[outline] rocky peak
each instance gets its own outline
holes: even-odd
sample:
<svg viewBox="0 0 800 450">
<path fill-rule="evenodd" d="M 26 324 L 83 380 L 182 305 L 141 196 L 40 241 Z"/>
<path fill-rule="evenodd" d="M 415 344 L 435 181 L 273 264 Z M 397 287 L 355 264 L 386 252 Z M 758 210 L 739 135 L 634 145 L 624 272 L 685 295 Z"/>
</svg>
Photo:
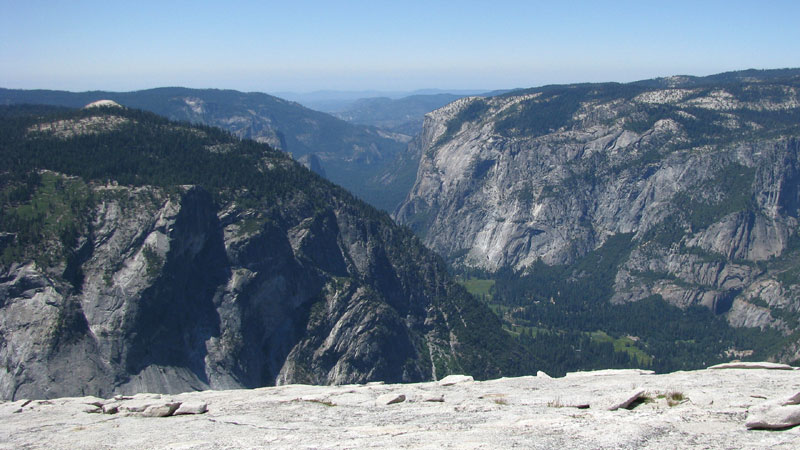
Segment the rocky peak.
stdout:
<svg viewBox="0 0 800 450">
<path fill-rule="evenodd" d="M 109 107 L 122 108 L 122 105 L 112 100 L 106 99 L 98 100 L 90 103 L 84 106 L 84 109 L 88 109 L 102 107 Z"/>
</svg>

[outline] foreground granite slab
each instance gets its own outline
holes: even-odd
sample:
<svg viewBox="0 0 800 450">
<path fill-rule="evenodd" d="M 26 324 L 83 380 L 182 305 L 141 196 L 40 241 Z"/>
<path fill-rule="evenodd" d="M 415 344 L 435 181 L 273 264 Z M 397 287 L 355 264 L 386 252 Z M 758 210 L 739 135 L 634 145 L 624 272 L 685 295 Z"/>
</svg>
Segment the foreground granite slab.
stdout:
<svg viewBox="0 0 800 450">
<path fill-rule="evenodd" d="M 115 402 L 135 404 L 153 402 L 192 404 L 208 404 L 205 413 L 164 417 L 146 417 L 119 406 L 117 414 L 87 413 L 115 400 L 90 397 L 0 403 L 0 448 L 67 448 L 207 449 L 247 448 L 326 449 L 365 448 L 462 448 L 466 449 L 529 448 L 796 448 L 800 438 L 800 426 L 777 431 L 751 430 L 746 427 L 748 412 L 800 393 L 800 371 L 756 369 L 695 370 L 658 375 L 632 370 L 613 370 L 571 374 L 563 378 L 525 377 L 476 382 L 466 377 L 444 387 L 436 382 L 404 385 L 286 386 L 248 390 L 208 391 L 166 396 L 143 394 Z M 633 393 L 643 392 L 625 408 L 609 410 L 609 405 L 627 403 Z"/>
</svg>

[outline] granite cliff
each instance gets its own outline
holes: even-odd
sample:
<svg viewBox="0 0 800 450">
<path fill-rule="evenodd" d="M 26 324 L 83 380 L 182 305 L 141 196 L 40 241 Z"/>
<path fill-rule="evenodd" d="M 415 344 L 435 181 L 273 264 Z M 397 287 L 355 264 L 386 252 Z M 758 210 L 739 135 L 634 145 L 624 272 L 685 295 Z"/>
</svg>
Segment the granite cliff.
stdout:
<svg viewBox="0 0 800 450">
<path fill-rule="evenodd" d="M 404 382 L 436 379 L 455 371 L 486 378 L 515 370 L 510 362 L 514 347 L 491 312 L 451 279 L 442 261 L 407 231 L 394 225 L 388 216 L 363 203 L 266 145 L 240 140 L 220 130 L 167 121 L 149 113 L 112 106 L 55 113 L 39 106 L 2 109 L 2 202 L 0 280 L 0 397 L 7 399 L 162 392 L 263 386 L 288 383 L 335 384 L 375 381 Z"/>
<path fill-rule="evenodd" d="M 489 271 L 512 270 L 523 276 L 542 266 L 568 266 L 599 250 L 613 237 L 626 238 L 621 261 L 606 277 L 614 289 L 606 300 L 623 304 L 657 296 L 681 308 L 700 304 L 725 317 L 732 326 L 778 329 L 788 336 L 797 333 L 800 302 L 798 219 L 800 203 L 800 72 L 793 70 L 733 72 L 704 78 L 674 77 L 627 84 L 590 84 L 543 87 L 491 97 L 466 97 L 427 115 L 423 132 L 414 143 L 422 158 L 414 187 L 394 217 L 413 228 L 427 245 L 458 266 Z M 800 357 L 795 343 L 772 355 L 779 359 L 793 360 Z M 575 272 L 566 276 L 579 279 L 588 272 Z"/>
</svg>

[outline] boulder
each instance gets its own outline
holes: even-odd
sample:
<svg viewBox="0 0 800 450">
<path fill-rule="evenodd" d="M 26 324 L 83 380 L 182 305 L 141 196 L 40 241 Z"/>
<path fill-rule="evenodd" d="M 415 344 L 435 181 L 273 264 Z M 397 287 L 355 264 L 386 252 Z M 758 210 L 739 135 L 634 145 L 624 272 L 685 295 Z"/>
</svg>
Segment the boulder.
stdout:
<svg viewBox="0 0 800 450">
<path fill-rule="evenodd" d="M 118 410 L 133 413 L 141 413 L 151 406 L 159 404 L 159 402 L 154 400 L 132 400 L 121 403 Z"/>
<path fill-rule="evenodd" d="M 767 362 L 747 362 L 735 361 L 733 362 L 718 364 L 707 368 L 710 369 L 758 369 L 781 370 L 794 370 L 792 366 L 786 364 Z"/>
<path fill-rule="evenodd" d="M 760 408 L 753 411 L 748 415 L 746 423 L 747 428 L 752 429 L 783 429 L 795 426 L 800 424 L 800 405 L 787 405 L 785 406 L 775 406 L 768 408 Z"/>
<path fill-rule="evenodd" d="M 207 410 L 207 403 L 199 401 L 194 401 L 192 402 L 187 402 L 181 403 L 177 410 L 175 411 L 173 415 L 183 415 L 204 414 Z"/>
<path fill-rule="evenodd" d="M 179 402 L 166 402 L 164 403 L 156 404 L 149 406 L 143 411 L 141 415 L 145 417 L 167 417 L 173 415 L 176 411 L 182 404 Z"/>
<path fill-rule="evenodd" d="M 461 383 L 473 382 L 474 380 L 473 376 L 463 375 L 449 375 L 438 381 L 439 386 L 449 386 Z"/>
<path fill-rule="evenodd" d="M 90 414 L 98 413 L 102 413 L 103 411 L 101 407 L 94 405 L 84 405 L 81 410 L 86 413 L 92 413 Z M 19 412 L 23 411 L 20 407 Z"/>
</svg>

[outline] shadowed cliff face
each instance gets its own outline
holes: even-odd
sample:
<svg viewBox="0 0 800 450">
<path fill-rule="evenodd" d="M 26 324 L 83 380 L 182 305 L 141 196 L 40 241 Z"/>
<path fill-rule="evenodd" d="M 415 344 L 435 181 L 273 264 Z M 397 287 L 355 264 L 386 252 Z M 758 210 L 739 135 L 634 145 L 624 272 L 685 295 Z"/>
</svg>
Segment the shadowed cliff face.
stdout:
<svg viewBox="0 0 800 450">
<path fill-rule="evenodd" d="M 513 345 L 494 316 L 452 280 L 442 262 L 407 231 L 395 226 L 390 219 L 271 149 L 260 146 L 259 160 L 250 162 L 256 184 L 242 186 L 226 177 L 206 188 L 184 183 L 126 185 L 48 170 L 48 157 L 31 181 L 10 177 L 2 190 L 9 220 L 3 222 L 3 258 L 0 267 L 0 396 L 8 399 L 143 392 L 174 392 L 211 388 L 254 387 L 287 383 L 335 384 L 374 381 L 410 382 L 434 379 L 459 370 L 483 377 L 503 375 Z M 59 140 L 30 141 L 31 152 L 55 150 L 61 156 L 71 151 L 70 141 L 78 133 L 110 133 L 104 140 L 139 136 L 150 161 L 160 159 L 180 177 L 182 168 L 169 162 L 171 146 L 158 153 L 163 140 L 204 138 L 206 132 L 139 115 L 134 128 L 118 135 L 108 129 L 122 122 L 128 111 L 101 111 L 84 114 L 86 121 L 61 123 Z M 27 234 L 19 222 L 43 203 L 48 206 L 30 222 L 39 232 Z M 209 179 L 226 157 L 204 166 Z M 226 142 L 231 158 L 239 147 L 258 144 Z M 467 336 L 472 324 L 484 333 Z M 257 184 L 261 178 L 271 182 L 266 189 Z M 202 158 L 209 142 L 192 159 Z M 68 128 L 75 122 L 85 128 Z"/>
<path fill-rule="evenodd" d="M 278 225 L 266 222 L 256 225 L 228 217 L 223 227 L 208 193 L 193 187 L 181 194 L 167 194 L 156 188 L 115 187 L 113 199 L 100 188 L 95 193 L 102 199 L 95 208 L 93 255 L 83 263 L 84 279 L 81 292 L 32 263 L 12 265 L 2 279 L 3 393 L 4 398 L 41 397 L 95 393 L 172 392 L 206 388 L 254 387 L 282 383 L 340 384 L 381 380 L 397 382 L 432 379 L 435 359 L 440 360 L 440 375 L 460 366 L 443 312 L 434 304 L 440 289 L 456 291 L 458 287 L 431 284 L 415 271 L 445 271 L 429 256 L 414 260 L 418 268 L 398 267 L 389 255 L 399 249 L 379 247 L 381 226 L 374 230 L 345 207 Z M 138 207 L 123 208 L 121 202 L 136 202 Z M 411 236 L 399 237 L 413 245 Z M 249 209 L 233 214 L 253 214 Z M 488 365 L 488 373 L 500 373 Z"/>
<path fill-rule="evenodd" d="M 798 154 L 800 150 L 800 85 L 796 72 L 780 78 L 736 77 L 708 79 L 668 79 L 628 84 L 553 86 L 486 98 L 463 98 L 428 115 L 420 139 L 421 162 L 414 187 L 394 217 L 413 228 L 427 245 L 457 265 L 494 271 L 505 267 L 524 271 L 540 261 L 548 265 L 569 265 L 602 246 L 612 235 L 633 234 L 626 259 L 614 273 L 613 303 L 630 302 L 657 295 L 682 308 L 699 303 L 726 317 L 736 326 L 772 326 L 789 333 L 795 329 L 800 306 L 800 286 L 797 279 L 798 235 Z"/>
</svg>

